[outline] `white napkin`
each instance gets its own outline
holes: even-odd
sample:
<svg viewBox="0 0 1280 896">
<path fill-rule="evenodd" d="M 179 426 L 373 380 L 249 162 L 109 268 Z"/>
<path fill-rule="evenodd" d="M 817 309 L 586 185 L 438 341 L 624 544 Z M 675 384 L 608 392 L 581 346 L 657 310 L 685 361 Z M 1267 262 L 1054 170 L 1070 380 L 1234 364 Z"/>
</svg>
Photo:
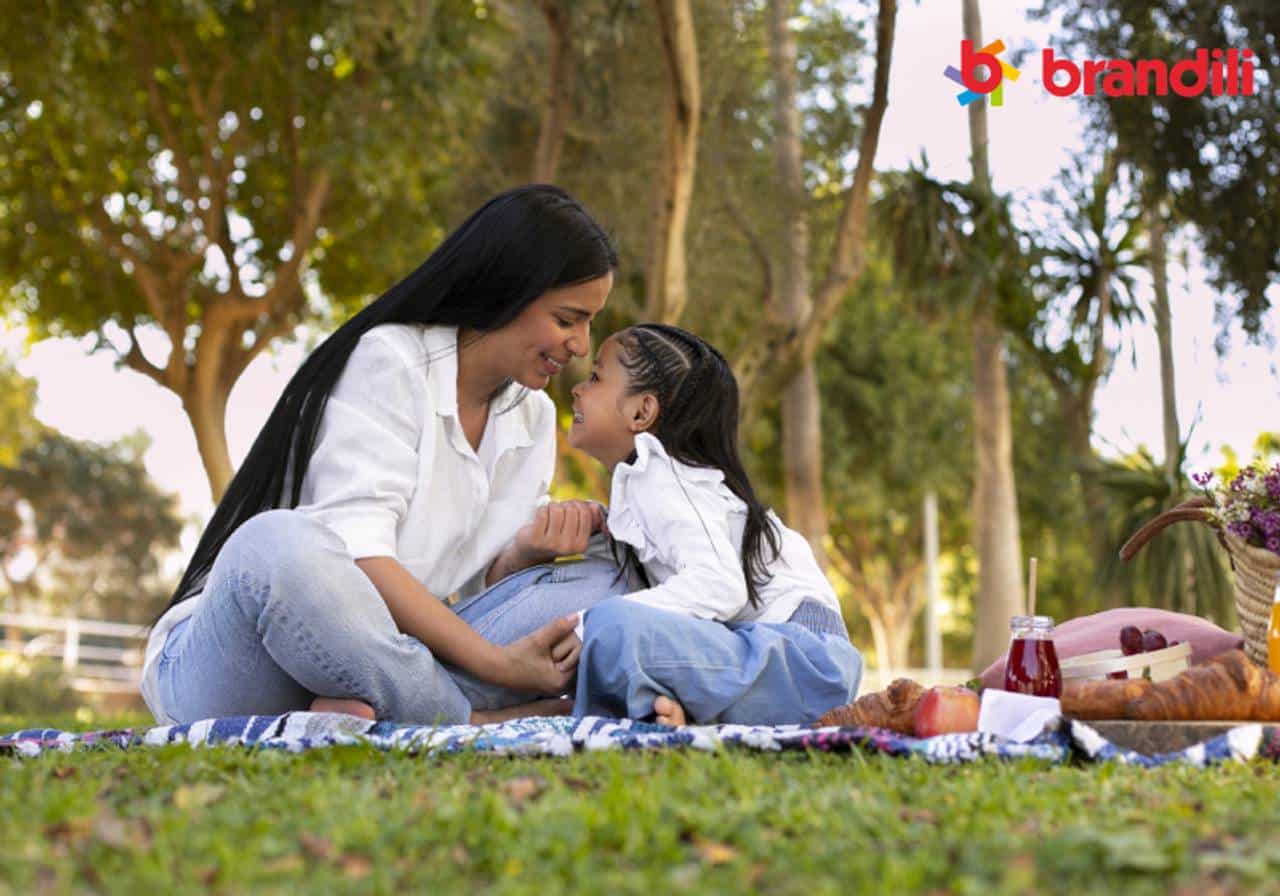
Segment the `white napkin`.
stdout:
<svg viewBox="0 0 1280 896">
<path fill-rule="evenodd" d="M 1032 740 L 1044 730 L 1045 726 L 1058 719 L 1061 714 L 1060 701 L 1056 698 L 1039 697 L 991 688 L 983 690 L 977 731 L 995 734 L 1016 742 L 1026 742 Z"/>
</svg>

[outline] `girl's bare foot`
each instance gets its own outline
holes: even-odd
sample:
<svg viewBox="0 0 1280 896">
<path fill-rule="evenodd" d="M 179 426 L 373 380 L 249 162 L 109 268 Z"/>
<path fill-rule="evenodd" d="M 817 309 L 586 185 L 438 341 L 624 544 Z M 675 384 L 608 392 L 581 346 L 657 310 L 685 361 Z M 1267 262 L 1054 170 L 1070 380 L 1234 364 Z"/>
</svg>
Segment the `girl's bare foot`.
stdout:
<svg viewBox="0 0 1280 896">
<path fill-rule="evenodd" d="M 343 713 L 376 722 L 376 714 L 372 707 L 360 700 L 316 697 L 311 704 L 310 711 L 317 712 Z"/>
<path fill-rule="evenodd" d="M 654 710 L 656 717 L 655 721 L 659 724 L 675 727 L 686 725 L 687 719 L 683 707 L 677 702 L 665 696 L 660 696 L 655 699 Z"/>
<path fill-rule="evenodd" d="M 571 714 L 574 700 L 566 697 L 535 700 L 531 702 L 495 710 L 483 711 L 473 711 L 470 722 L 474 725 L 481 725 L 507 721 L 520 718 L 546 716 L 563 716 Z"/>
</svg>

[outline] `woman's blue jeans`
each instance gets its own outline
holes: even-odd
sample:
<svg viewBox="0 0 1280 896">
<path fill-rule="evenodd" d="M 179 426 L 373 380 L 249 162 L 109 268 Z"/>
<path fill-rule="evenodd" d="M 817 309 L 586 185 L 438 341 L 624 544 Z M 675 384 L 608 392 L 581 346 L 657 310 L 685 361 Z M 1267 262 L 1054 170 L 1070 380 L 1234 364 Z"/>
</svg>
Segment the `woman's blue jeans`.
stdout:
<svg viewBox="0 0 1280 896">
<path fill-rule="evenodd" d="M 468 722 L 473 709 L 494 709 L 538 697 L 479 681 L 438 661 L 424 644 L 399 630 L 373 584 L 356 565 L 339 537 L 319 522 L 289 509 L 261 513 L 242 524 L 222 548 L 210 573 L 199 610 L 172 630 L 152 671 L 160 721 L 184 723 L 219 716 L 280 713 L 307 708 L 315 695 L 363 700 L 382 718 L 403 722 L 454 724 Z M 556 618 L 580 611 L 627 589 L 615 566 L 603 560 L 532 567 L 513 575 L 452 608 L 482 636 L 497 644 L 510 644 Z"/>
</svg>

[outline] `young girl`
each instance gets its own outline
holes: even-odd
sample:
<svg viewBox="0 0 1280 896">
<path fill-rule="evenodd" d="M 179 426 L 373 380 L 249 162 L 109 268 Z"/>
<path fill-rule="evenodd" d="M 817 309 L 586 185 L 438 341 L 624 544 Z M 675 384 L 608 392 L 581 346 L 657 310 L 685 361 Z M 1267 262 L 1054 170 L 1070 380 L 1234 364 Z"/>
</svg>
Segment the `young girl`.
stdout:
<svg viewBox="0 0 1280 896">
<path fill-rule="evenodd" d="M 737 383 L 724 357 L 700 338 L 676 327 L 645 323 L 614 334 L 601 347 L 588 380 L 574 387 L 574 415 L 569 441 L 613 470 L 607 529 L 645 588 L 604 601 L 585 612 L 574 714 L 621 715 L 672 724 L 722 722 L 753 724 L 807 723 L 855 697 L 862 671 L 861 655 L 850 643 L 835 594 L 817 564 L 808 543 L 759 502 L 746 475 L 737 448 L 739 400 Z"/>
</svg>

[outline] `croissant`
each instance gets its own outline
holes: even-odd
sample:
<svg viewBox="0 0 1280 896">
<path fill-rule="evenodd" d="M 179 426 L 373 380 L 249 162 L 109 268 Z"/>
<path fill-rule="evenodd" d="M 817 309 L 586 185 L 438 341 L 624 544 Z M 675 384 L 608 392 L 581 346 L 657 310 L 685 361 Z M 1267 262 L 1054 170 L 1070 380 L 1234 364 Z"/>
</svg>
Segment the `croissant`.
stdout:
<svg viewBox="0 0 1280 896">
<path fill-rule="evenodd" d="M 913 733 L 913 718 L 916 706 L 924 692 L 923 686 L 913 680 L 902 678 L 894 681 L 884 690 L 864 695 L 851 703 L 829 711 L 815 723 L 818 727 L 833 726 L 867 726 L 883 728 L 909 735 Z"/>
<path fill-rule="evenodd" d="M 1234 650 L 1219 655 L 1203 664 L 1191 667 L 1171 679 L 1152 685 L 1146 692 L 1130 701 L 1127 707 L 1127 718 L 1148 721 L 1204 721 L 1215 720 L 1280 721 L 1280 677 L 1250 661 L 1242 651 Z"/>
<path fill-rule="evenodd" d="M 1154 686 L 1151 681 L 1140 679 L 1069 680 L 1065 682 L 1060 700 L 1062 713 L 1067 716 L 1083 720 L 1126 719 L 1130 703 L 1144 694 Z"/>
</svg>

